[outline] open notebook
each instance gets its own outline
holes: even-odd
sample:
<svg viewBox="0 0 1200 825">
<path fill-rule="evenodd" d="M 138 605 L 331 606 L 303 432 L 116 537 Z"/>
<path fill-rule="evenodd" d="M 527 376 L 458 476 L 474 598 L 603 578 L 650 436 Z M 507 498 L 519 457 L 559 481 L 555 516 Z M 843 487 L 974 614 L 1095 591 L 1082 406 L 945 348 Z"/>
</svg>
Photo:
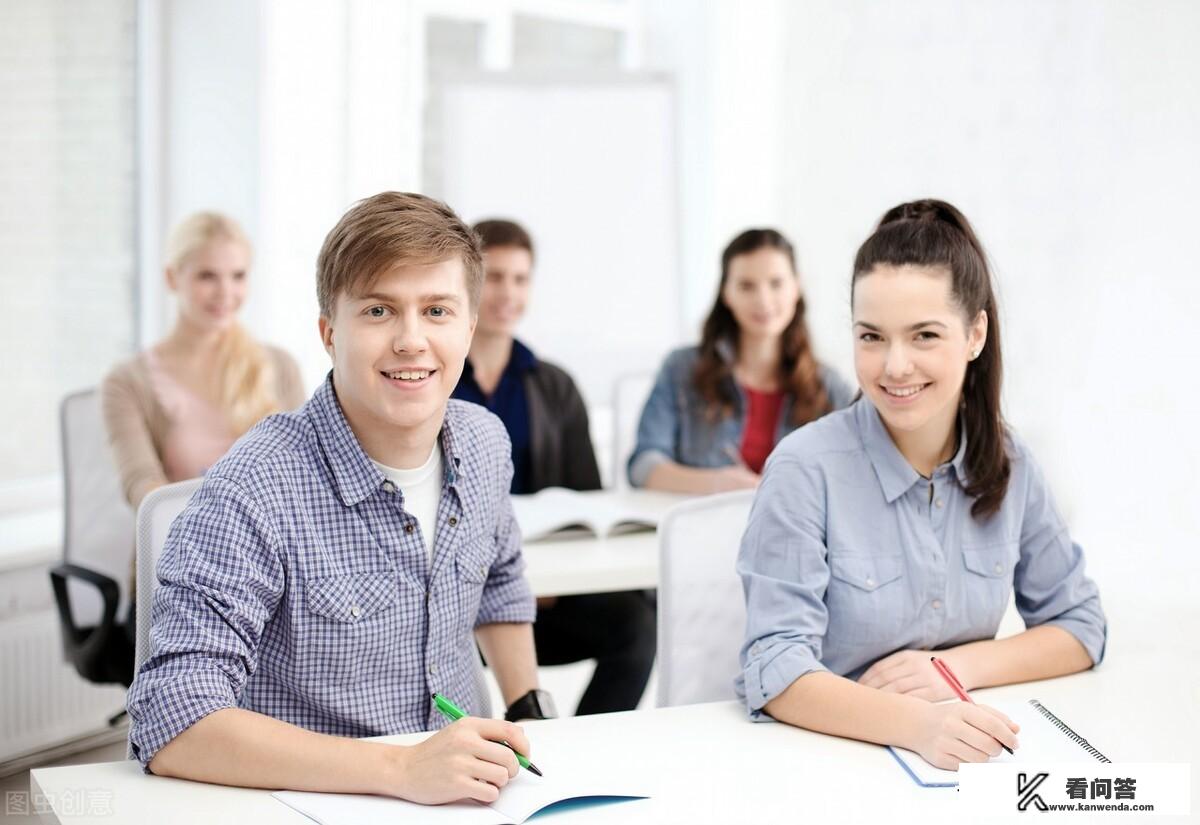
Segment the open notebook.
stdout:
<svg viewBox="0 0 1200 825">
<path fill-rule="evenodd" d="M 682 500 L 681 496 L 659 492 L 598 490 L 594 491 L 574 491 L 559 487 L 550 487 L 531 495 L 512 496 L 515 515 L 525 540 L 535 540 L 563 531 L 579 530 L 590 531 L 599 537 L 631 531 L 656 529 L 667 510 Z"/>
<path fill-rule="evenodd" d="M 382 796 L 281 791 L 272 796 L 321 825 L 396 825 L 404 823 L 466 823 L 470 825 L 519 825 L 539 811 L 556 804 L 596 804 L 610 800 L 647 798 L 649 793 L 630 792 L 630 782 L 624 779 L 614 785 L 610 779 L 598 778 L 594 772 L 586 770 L 571 771 L 558 764 L 554 776 L 539 777 L 523 769 L 501 790 L 499 800 L 488 805 L 467 800 L 433 807 Z"/>
<path fill-rule="evenodd" d="M 988 761 L 995 763 L 1018 762 L 1077 762 L 1091 759 L 1106 763 L 1112 761 L 1035 698 L 1026 703 L 1014 705 L 996 703 L 991 706 L 1004 713 L 1021 727 L 1018 736 L 1019 747 L 1013 755 L 1004 752 Z M 900 764 L 919 785 L 926 787 L 953 787 L 958 785 L 958 772 L 935 768 L 915 752 L 895 747 L 888 747 Z"/>
</svg>

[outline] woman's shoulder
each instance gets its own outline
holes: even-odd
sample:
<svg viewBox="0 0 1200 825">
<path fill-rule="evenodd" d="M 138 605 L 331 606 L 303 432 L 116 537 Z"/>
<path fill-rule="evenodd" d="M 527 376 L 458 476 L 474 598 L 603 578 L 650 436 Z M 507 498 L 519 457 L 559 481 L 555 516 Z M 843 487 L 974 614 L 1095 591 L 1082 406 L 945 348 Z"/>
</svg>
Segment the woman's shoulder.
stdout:
<svg viewBox="0 0 1200 825">
<path fill-rule="evenodd" d="M 698 345 L 689 345 L 672 349 L 664 358 L 662 364 L 662 372 L 674 380 L 690 375 L 700 357 L 700 349 Z"/>
<path fill-rule="evenodd" d="M 848 456 L 862 454 L 864 447 L 856 417 L 855 404 L 835 410 L 793 431 L 780 440 L 771 457 L 772 461 L 778 459 L 808 465 L 820 465 L 843 460 Z"/>
<path fill-rule="evenodd" d="M 857 392 L 857 387 L 846 380 L 838 370 L 822 360 L 818 365 L 818 373 L 820 380 L 826 391 L 833 409 L 837 410 L 847 407 L 853 402 Z"/>
<path fill-rule="evenodd" d="M 273 344 L 259 342 L 268 359 L 274 366 L 282 372 L 295 373 L 299 372 L 298 364 L 294 357 L 286 350 Z"/>
<path fill-rule="evenodd" d="M 149 377 L 143 352 L 139 352 L 113 365 L 105 375 L 100 384 L 100 391 L 103 396 L 116 391 L 133 391 L 150 390 Z"/>
</svg>

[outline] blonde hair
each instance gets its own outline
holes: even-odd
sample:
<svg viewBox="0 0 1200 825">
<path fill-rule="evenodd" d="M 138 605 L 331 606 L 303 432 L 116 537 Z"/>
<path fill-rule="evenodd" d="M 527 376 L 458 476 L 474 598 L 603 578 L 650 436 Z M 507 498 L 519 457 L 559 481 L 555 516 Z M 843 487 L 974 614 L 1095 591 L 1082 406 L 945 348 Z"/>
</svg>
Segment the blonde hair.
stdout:
<svg viewBox="0 0 1200 825">
<path fill-rule="evenodd" d="M 278 394 L 278 379 L 275 368 L 264 347 L 252 338 L 242 326 L 235 322 L 223 335 L 217 354 L 219 403 L 236 437 L 242 435 L 266 415 L 282 411 L 283 407 Z M 178 271 L 194 253 L 214 242 L 231 241 L 243 246 L 249 256 L 252 252 L 251 244 L 241 226 L 230 217 L 214 212 L 196 212 L 174 227 L 166 243 L 166 267 Z"/>
</svg>

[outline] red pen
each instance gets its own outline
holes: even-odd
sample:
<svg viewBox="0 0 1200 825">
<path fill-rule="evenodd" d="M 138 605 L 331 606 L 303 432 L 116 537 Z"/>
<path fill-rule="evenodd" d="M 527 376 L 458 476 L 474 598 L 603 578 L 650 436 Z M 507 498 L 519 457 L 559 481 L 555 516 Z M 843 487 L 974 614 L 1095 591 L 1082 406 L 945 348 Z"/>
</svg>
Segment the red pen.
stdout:
<svg viewBox="0 0 1200 825">
<path fill-rule="evenodd" d="M 973 700 L 967 693 L 964 687 L 950 668 L 944 661 L 936 657 L 931 657 L 931 661 L 935 669 L 941 677 L 945 680 L 960 700 L 968 703 L 975 704 Z M 1013 752 L 1009 747 L 1001 742 L 1002 748 L 1011 755 Z"/>
</svg>

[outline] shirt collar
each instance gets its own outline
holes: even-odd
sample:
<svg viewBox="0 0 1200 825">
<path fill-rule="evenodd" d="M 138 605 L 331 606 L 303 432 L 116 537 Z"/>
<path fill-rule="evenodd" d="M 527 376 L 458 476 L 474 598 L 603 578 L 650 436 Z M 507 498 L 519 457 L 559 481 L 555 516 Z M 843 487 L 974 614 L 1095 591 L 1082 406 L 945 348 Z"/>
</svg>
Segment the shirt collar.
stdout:
<svg viewBox="0 0 1200 825">
<path fill-rule="evenodd" d="M 874 468 L 887 501 L 889 505 L 906 492 L 920 479 L 920 475 L 904 458 L 892 440 L 873 404 L 864 396 L 854 403 L 854 415 L 866 453 Z"/>
<path fill-rule="evenodd" d="M 512 349 L 507 369 L 522 373 L 530 370 L 536 367 L 538 362 L 537 358 L 531 350 L 519 340 L 514 338 L 513 340 Z"/>
<path fill-rule="evenodd" d="M 309 416 L 313 423 L 317 438 L 330 469 L 338 495 L 346 506 L 353 506 L 368 497 L 387 479 L 368 457 L 348 424 L 335 392 L 332 369 L 308 404 Z M 447 482 L 453 484 L 458 476 L 462 461 L 454 434 L 452 407 L 448 405 L 439 439 L 445 460 Z"/>
<path fill-rule="evenodd" d="M 505 366 L 503 374 L 521 374 L 536 368 L 538 360 L 533 352 L 525 345 L 514 337 L 509 360 Z M 464 362 L 463 372 L 459 382 L 466 381 L 471 386 L 482 393 L 475 378 L 473 365 L 468 357 Z"/>
<path fill-rule="evenodd" d="M 876 408 L 866 397 L 862 395 L 854 404 L 855 419 L 867 454 L 874 468 L 888 503 L 892 503 L 921 479 L 920 475 L 907 461 L 896 446 L 886 429 Z M 960 418 L 959 442 L 955 455 L 949 462 L 960 485 L 966 487 L 965 459 L 967 436 Z"/>
</svg>

